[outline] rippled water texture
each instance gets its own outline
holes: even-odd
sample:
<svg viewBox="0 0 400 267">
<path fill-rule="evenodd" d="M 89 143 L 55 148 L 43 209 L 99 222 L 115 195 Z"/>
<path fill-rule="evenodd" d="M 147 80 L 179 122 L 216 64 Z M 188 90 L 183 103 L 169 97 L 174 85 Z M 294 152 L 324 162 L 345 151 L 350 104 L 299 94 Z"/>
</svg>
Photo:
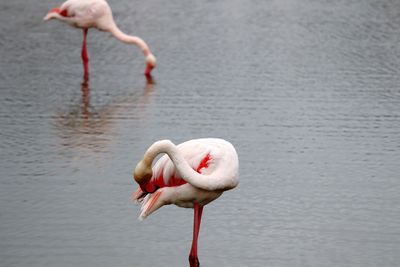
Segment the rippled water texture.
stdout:
<svg viewBox="0 0 400 267">
<path fill-rule="evenodd" d="M 55 21 L 43 23 L 42 18 L 49 9 L 58 5 L 57 1 L 32 1 L 12 0 L 0 2 L 1 88 L 0 113 L 1 134 L 0 151 L 0 266 L 186 266 L 191 241 L 192 211 L 168 205 L 143 222 L 137 220 L 139 208 L 130 202 L 130 195 L 135 188 L 130 172 L 147 147 L 155 140 L 168 138 L 177 143 L 200 137 L 221 137 L 231 141 L 236 147 L 240 157 L 241 185 L 205 207 L 199 243 L 199 256 L 202 266 L 372 266 L 398 266 L 400 258 L 400 2 L 387 0 L 347 1 L 298 1 L 294 0 L 258 1 L 223 0 L 219 1 L 109 1 L 117 23 L 123 31 L 140 36 L 149 43 L 158 59 L 158 67 L 154 72 L 154 82 L 148 84 L 142 73 L 144 69 L 143 57 L 138 49 L 118 42 L 105 33 L 91 30 L 88 35 L 91 75 L 89 84 L 82 84 L 82 69 L 80 57 L 82 32 Z"/>
</svg>

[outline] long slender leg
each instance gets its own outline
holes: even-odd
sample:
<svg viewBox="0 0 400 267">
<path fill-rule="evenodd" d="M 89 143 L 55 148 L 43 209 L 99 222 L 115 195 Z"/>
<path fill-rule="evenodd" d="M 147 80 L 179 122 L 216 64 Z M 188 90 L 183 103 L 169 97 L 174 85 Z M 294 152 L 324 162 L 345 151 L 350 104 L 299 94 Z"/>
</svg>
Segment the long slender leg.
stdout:
<svg viewBox="0 0 400 267">
<path fill-rule="evenodd" d="M 81 108 L 82 116 L 84 119 L 88 119 L 90 115 L 90 92 L 89 83 L 86 81 L 85 81 L 81 84 L 82 98 L 82 106 Z"/>
<path fill-rule="evenodd" d="M 84 71 L 84 81 L 88 81 L 89 77 L 89 59 L 87 51 L 87 41 L 86 43 L 87 37 L 88 29 L 83 29 L 83 36 L 82 51 L 81 53 L 83 65 Z"/>
<path fill-rule="evenodd" d="M 189 259 L 190 267 L 199 267 L 200 265 L 198 258 L 197 251 L 198 236 L 199 234 L 201 219 L 202 215 L 203 207 L 201 206 L 197 203 L 195 203 L 194 206 L 194 218 L 193 237 L 191 251 L 190 250 Z"/>
</svg>

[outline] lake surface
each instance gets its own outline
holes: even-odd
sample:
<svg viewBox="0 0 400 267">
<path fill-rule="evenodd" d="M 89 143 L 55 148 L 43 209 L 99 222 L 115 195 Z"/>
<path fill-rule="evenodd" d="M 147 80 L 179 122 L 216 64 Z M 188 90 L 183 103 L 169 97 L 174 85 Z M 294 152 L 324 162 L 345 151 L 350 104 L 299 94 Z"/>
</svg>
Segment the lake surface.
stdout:
<svg viewBox="0 0 400 267">
<path fill-rule="evenodd" d="M 199 243 L 199 256 L 202 266 L 336 266 L 399 266 L 400 256 L 400 2 L 387 0 L 347 1 L 254 0 L 190 1 L 110 1 L 116 22 L 123 31 L 140 36 L 149 44 L 159 61 L 150 84 L 142 74 L 144 68 L 143 57 L 138 49 L 118 42 L 106 33 L 90 30 L 88 37 L 91 74 L 89 84 L 82 84 L 82 68 L 80 56 L 82 32 L 55 21 L 43 22 L 42 18 L 50 8 L 59 5 L 57 1 L 39 1 L 7 0 L 0 3 L 1 88 L 0 111 L 0 266 L 186 266 L 191 242 L 193 212 L 167 205 L 142 222 L 138 221 L 139 207 L 130 202 L 130 195 L 137 188 L 130 173 L 149 145 L 160 139 L 170 139 L 176 143 L 199 137 L 221 137 L 233 143 L 239 154 L 241 183 L 237 189 L 226 192 L 219 199 L 205 207 Z"/>
</svg>

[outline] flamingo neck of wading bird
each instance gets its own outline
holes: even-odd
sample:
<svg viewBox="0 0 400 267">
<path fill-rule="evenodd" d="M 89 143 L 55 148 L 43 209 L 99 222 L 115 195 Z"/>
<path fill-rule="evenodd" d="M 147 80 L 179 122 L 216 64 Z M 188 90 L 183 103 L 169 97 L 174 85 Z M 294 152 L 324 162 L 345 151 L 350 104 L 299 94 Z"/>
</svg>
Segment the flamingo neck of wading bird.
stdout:
<svg viewBox="0 0 400 267">
<path fill-rule="evenodd" d="M 199 173 L 194 170 L 185 159 L 175 144 L 168 140 L 163 140 L 154 143 L 146 152 L 142 160 L 137 165 L 134 172 L 134 177 L 136 181 L 146 193 L 145 187 L 152 177 L 152 168 L 151 168 L 153 160 L 161 153 L 166 153 L 173 162 L 181 177 L 184 180 L 190 184 L 198 188 L 210 191 L 219 190 L 228 190 L 234 188 L 237 184 L 237 178 L 235 174 L 227 174 L 219 169 L 214 170 L 211 174 L 205 175 Z"/>
<path fill-rule="evenodd" d="M 143 53 L 145 57 L 146 67 L 145 73 L 146 75 L 150 75 L 151 70 L 156 66 L 156 59 L 152 53 L 151 53 L 150 49 L 146 43 L 145 44 L 144 40 L 136 36 L 133 36 L 126 34 L 119 29 L 115 23 L 113 23 L 113 24 L 108 31 L 118 40 L 122 42 L 127 44 L 131 44 L 135 45 L 139 47 Z"/>
</svg>

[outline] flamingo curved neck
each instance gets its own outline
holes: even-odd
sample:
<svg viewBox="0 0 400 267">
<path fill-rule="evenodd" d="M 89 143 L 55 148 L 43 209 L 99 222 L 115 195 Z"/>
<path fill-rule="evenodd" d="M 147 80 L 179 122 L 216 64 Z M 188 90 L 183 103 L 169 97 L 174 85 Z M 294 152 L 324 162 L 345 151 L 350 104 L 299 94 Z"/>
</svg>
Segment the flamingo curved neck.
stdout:
<svg viewBox="0 0 400 267">
<path fill-rule="evenodd" d="M 132 44 L 138 46 L 142 51 L 145 57 L 146 57 L 151 54 L 151 52 L 148 46 L 144 41 L 144 40 L 136 36 L 134 36 L 128 35 L 123 32 L 114 24 L 109 31 L 114 37 L 122 42 L 129 44 Z"/>
<path fill-rule="evenodd" d="M 190 184 L 198 188 L 211 191 L 216 190 L 226 190 L 232 188 L 224 183 L 221 179 L 223 177 L 214 177 L 213 174 L 208 175 L 204 175 L 199 173 L 192 169 L 192 168 L 184 158 L 181 152 L 180 152 L 175 144 L 168 140 L 163 140 L 154 143 L 146 152 L 143 158 L 144 164 L 150 166 L 159 153 L 166 153 L 172 161 L 182 178 L 183 179 Z"/>
</svg>

